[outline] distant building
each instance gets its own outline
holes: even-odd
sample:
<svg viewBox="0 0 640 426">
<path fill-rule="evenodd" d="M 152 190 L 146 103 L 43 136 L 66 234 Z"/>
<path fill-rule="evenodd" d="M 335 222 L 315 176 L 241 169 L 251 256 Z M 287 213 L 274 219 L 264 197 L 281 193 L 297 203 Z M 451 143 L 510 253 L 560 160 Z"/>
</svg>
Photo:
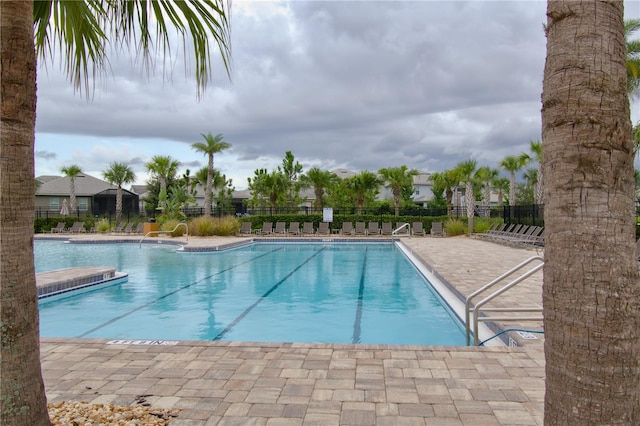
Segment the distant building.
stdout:
<svg viewBox="0 0 640 426">
<path fill-rule="evenodd" d="M 91 215 L 98 216 L 115 214 L 117 187 L 107 182 L 86 174 L 79 174 L 75 179 L 76 206 L 80 215 Z M 36 216 L 44 216 L 59 215 L 65 199 L 69 202 L 70 192 L 70 178 L 66 176 L 40 176 L 35 179 L 41 184 L 36 188 L 35 200 Z M 137 194 L 123 188 L 123 214 L 139 214 L 139 198 Z"/>
</svg>

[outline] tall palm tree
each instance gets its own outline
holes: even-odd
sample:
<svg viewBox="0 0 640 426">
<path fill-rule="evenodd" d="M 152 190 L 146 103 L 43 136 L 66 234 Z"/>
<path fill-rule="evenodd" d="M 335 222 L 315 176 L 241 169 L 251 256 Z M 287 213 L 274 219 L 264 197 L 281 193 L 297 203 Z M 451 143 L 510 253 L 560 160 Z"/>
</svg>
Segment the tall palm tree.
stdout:
<svg viewBox="0 0 640 426">
<path fill-rule="evenodd" d="M 491 193 L 492 183 L 494 179 L 498 177 L 499 171 L 488 166 L 482 166 L 476 171 L 475 175 L 476 179 L 482 183 L 483 193 L 483 206 L 485 209 L 484 215 L 488 217 L 490 216 L 491 198 Z"/>
<path fill-rule="evenodd" d="M 204 142 L 196 142 L 191 144 L 191 146 L 196 152 L 200 152 L 208 157 L 208 173 L 205 187 L 204 208 L 204 216 L 211 216 L 212 189 L 212 185 L 214 165 L 214 154 L 218 153 L 231 147 L 231 144 L 223 140 L 223 136 L 221 133 L 214 136 L 210 133 L 200 135 L 204 138 Z"/>
<path fill-rule="evenodd" d="M 542 159 L 542 142 L 538 140 L 530 140 L 530 149 L 532 156 L 525 154 L 528 162 L 534 161 L 538 163 L 537 164 L 536 181 L 534 191 L 534 202 L 537 204 L 543 204 L 544 202 L 543 194 L 544 184 L 543 180 Z"/>
<path fill-rule="evenodd" d="M 316 209 L 322 209 L 323 205 L 323 199 L 326 189 L 334 184 L 338 178 L 335 174 L 327 170 L 324 170 L 314 166 L 313 168 L 309 169 L 305 175 L 303 175 L 301 179 L 304 185 L 309 187 L 313 187 L 315 196 L 315 205 Z"/>
<path fill-rule="evenodd" d="M 624 30 L 626 49 L 627 83 L 627 88 L 629 95 L 633 96 L 638 94 L 638 90 L 640 87 L 640 40 L 631 40 L 631 35 L 640 29 L 640 19 L 631 19 L 624 22 Z"/>
<path fill-rule="evenodd" d="M 381 168 L 378 172 L 382 178 L 382 180 L 392 192 L 394 203 L 395 215 L 399 217 L 400 211 L 400 207 L 401 195 L 405 192 L 413 191 L 413 177 L 418 175 L 418 171 L 414 169 L 410 169 L 405 165 L 393 168 Z"/>
<path fill-rule="evenodd" d="M 122 214 L 122 185 L 133 183 L 136 178 L 135 174 L 127 164 L 119 162 L 112 162 L 107 169 L 108 170 L 103 171 L 103 176 L 106 181 L 117 186 L 116 197 L 116 222 L 119 222 Z"/>
<path fill-rule="evenodd" d="M 155 155 L 146 165 L 147 171 L 151 172 L 152 176 L 156 177 L 160 183 L 159 203 L 158 208 L 163 209 L 166 207 L 167 191 L 167 180 L 175 178 L 180 162 L 174 159 L 170 156 L 165 156 Z"/>
<path fill-rule="evenodd" d="M 83 173 L 80 167 L 75 164 L 61 168 L 61 172 L 69 178 L 70 182 L 70 192 L 69 213 L 73 215 L 76 213 L 76 199 L 75 182 L 75 178 L 79 175 Z"/>
<path fill-rule="evenodd" d="M 473 233 L 474 225 L 475 197 L 473 186 L 475 174 L 477 166 L 477 160 L 468 160 L 458 164 L 456 168 L 460 181 L 465 182 L 465 194 L 466 208 L 468 223 L 468 232 L 470 236 Z"/>
<path fill-rule="evenodd" d="M 570 2 L 548 1 L 546 17 L 547 49 L 542 98 L 542 125 L 545 215 L 545 258 L 543 294 L 546 369 L 545 424 L 640 424 L 640 302 L 640 279 L 635 245 L 634 185 L 632 141 L 624 44 L 623 2 Z"/>
<path fill-rule="evenodd" d="M 498 205 L 503 207 L 504 201 L 504 195 L 509 192 L 510 186 L 510 180 L 507 178 L 498 176 L 492 180 L 491 184 L 496 191 L 498 196 Z"/>
<path fill-rule="evenodd" d="M 523 176 L 526 182 L 526 189 L 530 189 L 532 203 L 536 203 L 536 191 L 539 183 L 538 170 L 537 168 L 529 168 L 524 171 Z M 527 196 L 528 199 L 528 193 Z"/>
<path fill-rule="evenodd" d="M 374 197 L 378 192 L 378 188 L 381 182 L 376 174 L 368 171 L 362 171 L 358 174 L 346 179 L 348 182 L 348 186 L 355 200 L 358 214 L 362 214 L 364 205 L 366 200 Z"/>
<path fill-rule="evenodd" d="M 500 166 L 510 173 L 509 202 L 510 206 L 514 206 L 516 201 L 516 172 L 523 168 L 526 165 L 527 157 L 523 155 L 519 156 L 507 156 L 501 161 Z"/>
<path fill-rule="evenodd" d="M 170 43 L 170 25 L 183 34 L 182 43 L 193 42 L 198 95 L 206 88 L 210 69 L 210 43 L 217 45 L 226 67 L 230 53 L 227 5 L 221 0 L 202 0 L 196 5 L 183 2 L 108 1 L 0 1 L 0 58 L 11 58 L 10 65 L 0 67 L 0 91 L 3 95 L 0 119 L 0 149 L 4 171 L 0 184 L 0 248 L 11 247 L 7 254 L 11 259 L 12 268 L 0 268 L 0 279 L 2 338 L 0 342 L 0 369 L 2 376 L 0 383 L 0 422 L 4 425 L 49 424 L 40 366 L 38 318 L 32 245 L 34 212 L 33 182 L 36 97 L 36 52 L 44 59 L 53 52 L 64 52 L 61 60 L 75 87 L 89 92 L 90 75 L 99 73 L 108 63 L 106 44 L 134 46 L 150 64 L 152 49 L 166 53 Z"/>
<path fill-rule="evenodd" d="M 435 187 L 444 188 L 447 207 L 447 212 L 448 216 L 452 216 L 453 200 L 453 194 L 460 182 L 460 180 L 455 169 L 451 169 L 441 172 L 436 172 L 431 175 L 431 179 Z"/>
</svg>

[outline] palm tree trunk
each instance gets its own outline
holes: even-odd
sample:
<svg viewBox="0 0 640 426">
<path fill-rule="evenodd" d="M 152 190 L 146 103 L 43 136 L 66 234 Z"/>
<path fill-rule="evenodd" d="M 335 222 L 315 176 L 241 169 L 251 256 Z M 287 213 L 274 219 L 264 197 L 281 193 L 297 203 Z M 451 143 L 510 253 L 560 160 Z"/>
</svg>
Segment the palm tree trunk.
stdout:
<svg viewBox="0 0 640 426">
<path fill-rule="evenodd" d="M 122 212 L 122 188 L 119 184 L 116 191 L 116 223 L 119 223 L 121 218 Z"/>
<path fill-rule="evenodd" d="M 33 156 L 36 101 L 36 63 L 33 40 L 33 1 L 1 1 L 0 6 L 0 88 L 2 95 L 2 113 L 0 117 L 0 171 L 0 286 L 0 411 L 0 425 L 50 425 L 48 416 L 40 363 L 39 338 L 39 321 L 33 256 L 34 208 L 33 186 L 34 166 Z"/>
<path fill-rule="evenodd" d="M 473 232 L 474 224 L 475 196 L 474 196 L 472 183 L 470 180 L 466 182 L 465 194 L 466 206 L 468 222 L 468 232 L 470 236 Z"/>
<path fill-rule="evenodd" d="M 77 213 L 76 208 L 76 204 L 75 183 L 75 178 L 72 176 L 70 179 L 70 207 L 69 205 L 70 213 L 73 215 Z"/>
<path fill-rule="evenodd" d="M 544 191 L 546 239 L 543 295 L 546 368 L 545 424 L 640 424 L 640 289 L 635 243 L 633 156 L 629 104 L 627 96 L 622 2 L 548 2 L 548 41 L 542 101 L 543 168 L 546 178 Z"/>
<path fill-rule="evenodd" d="M 516 194 L 516 183 L 515 172 L 511 170 L 510 175 L 510 180 L 509 197 L 510 197 L 509 201 L 509 205 L 511 206 L 515 206 L 516 202 L 515 197 L 516 197 L 515 192 Z"/>
<path fill-rule="evenodd" d="M 208 157 L 208 165 L 207 180 L 205 189 L 204 204 L 204 216 L 211 216 L 212 187 L 213 173 L 213 155 L 211 152 Z"/>
<path fill-rule="evenodd" d="M 394 202 L 395 216 L 399 216 L 400 214 L 400 195 L 394 192 L 393 197 L 394 195 Z"/>
<path fill-rule="evenodd" d="M 541 161 L 538 165 L 538 180 L 536 184 L 535 191 L 535 202 L 540 205 L 544 203 L 543 188 L 544 190 L 543 175 L 542 163 Z"/>
</svg>

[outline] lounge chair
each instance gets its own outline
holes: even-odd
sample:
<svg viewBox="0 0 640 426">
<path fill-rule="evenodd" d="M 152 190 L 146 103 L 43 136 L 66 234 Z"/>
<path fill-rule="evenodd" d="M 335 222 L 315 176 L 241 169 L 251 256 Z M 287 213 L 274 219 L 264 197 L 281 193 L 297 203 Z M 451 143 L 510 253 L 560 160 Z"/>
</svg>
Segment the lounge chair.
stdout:
<svg viewBox="0 0 640 426">
<path fill-rule="evenodd" d="M 425 232 L 424 230 L 423 223 L 421 222 L 413 222 L 412 227 L 412 235 L 415 236 L 422 235 L 420 236 L 425 236 Z"/>
<path fill-rule="evenodd" d="M 300 233 L 299 222 L 290 222 L 289 226 L 288 231 L 287 230 L 288 235 L 300 235 Z"/>
<path fill-rule="evenodd" d="M 125 227 L 123 230 L 123 233 L 127 233 L 128 234 L 132 233 L 133 229 L 133 223 L 129 222 Z"/>
<path fill-rule="evenodd" d="M 353 224 L 352 222 L 343 222 L 341 232 L 342 235 L 354 235 Z"/>
<path fill-rule="evenodd" d="M 260 229 L 256 230 L 256 235 L 267 235 L 272 234 L 273 230 L 273 226 L 272 222 L 263 222 L 263 227 Z"/>
<path fill-rule="evenodd" d="M 393 230 L 391 222 L 383 222 L 382 224 L 381 231 L 381 235 L 392 235 L 393 231 Z"/>
<path fill-rule="evenodd" d="M 355 226 L 354 235 L 366 235 L 366 231 L 365 222 L 356 222 Z"/>
<path fill-rule="evenodd" d="M 320 222 L 319 225 L 318 229 L 316 233 L 319 235 L 330 235 L 331 232 L 329 227 L 329 223 L 327 222 Z"/>
<path fill-rule="evenodd" d="M 314 227 L 312 222 L 304 222 L 302 230 L 302 235 L 313 235 L 315 232 Z"/>
<path fill-rule="evenodd" d="M 65 232 L 72 233 L 79 233 L 84 232 L 84 222 L 74 222 L 74 224 Z"/>
<path fill-rule="evenodd" d="M 276 225 L 273 231 L 274 234 L 277 234 L 286 235 L 286 226 L 285 222 L 276 222 Z"/>
<path fill-rule="evenodd" d="M 368 225 L 367 234 L 369 236 L 376 235 L 380 235 L 380 231 L 378 222 L 376 222 L 370 221 Z"/>
<path fill-rule="evenodd" d="M 396 235 L 409 235 L 410 231 L 409 226 L 406 222 L 396 222 L 395 225 L 394 232 L 396 232 L 395 236 Z"/>
<path fill-rule="evenodd" d="M 432 221 L 430 234 L 433 236 L 439 236 L 444 237 L 445 233 L 442 222 L 433 222 Z"/>
<path fill-rule="evenodd" d="M 251 235 L 252 233 L 252 223 L 248 221 L 243 221 L 245 222 L 241 222 L 241 226 L 239 231 L 237 233 L 238 236 L 244 236 Z"/>
<path fill-rule="evenodd" d="M 117 233 L 121 233 L 126 225 L 126 223 L 124 222 L 119 223 L 113 231 L 113 232 Z"/>
<path fill-rule="evenodd" d="M 139 222 L 133 232 L 133 233 L 138 234 L 142 234 L 144 230 L 144 222 Z"/>
<path fill-rule="evenodd" d="M 61 233 L 65 231 L 65 222 L 58 222 L 57 226 L 53 228 L 48 232 L 52 233 Z"/>
</svg>

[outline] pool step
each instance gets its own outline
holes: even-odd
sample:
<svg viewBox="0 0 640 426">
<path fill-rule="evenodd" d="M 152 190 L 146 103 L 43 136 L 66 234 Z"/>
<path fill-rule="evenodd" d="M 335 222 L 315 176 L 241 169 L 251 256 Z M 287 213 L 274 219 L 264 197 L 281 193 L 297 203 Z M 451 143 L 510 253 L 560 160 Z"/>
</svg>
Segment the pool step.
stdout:
<svg viewBox="0 0 640 426">
<path fill-rule="evenodd" d="M 41 299 L 81 289 L 109 284 L 128 276 L 128 274 L 116 271 L 116 269 L 111 267 L 75 267 L 39 273 L 36 274 L 36 283 L 38 299 Z"/>
</svg>

